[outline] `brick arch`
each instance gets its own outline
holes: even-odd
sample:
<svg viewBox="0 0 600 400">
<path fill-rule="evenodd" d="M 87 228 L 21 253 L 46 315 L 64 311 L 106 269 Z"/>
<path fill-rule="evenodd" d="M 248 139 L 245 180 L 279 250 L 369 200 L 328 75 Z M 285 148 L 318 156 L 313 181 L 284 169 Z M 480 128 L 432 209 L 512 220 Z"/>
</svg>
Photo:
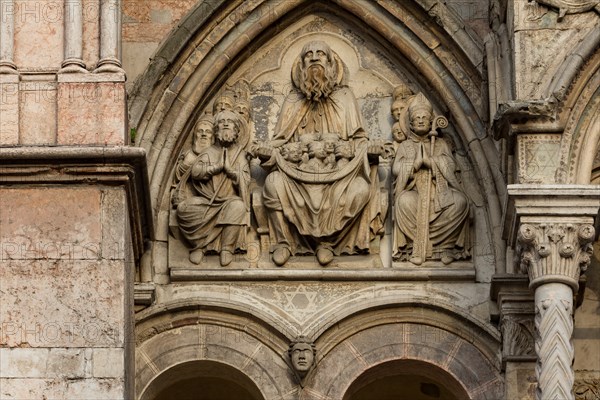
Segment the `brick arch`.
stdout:
<svg viewBox="0 0 600 400">
<path fill-rule="evenodd" d="M 383 44 L 395 58 L 408 63 L 418 84 L 427 89 L 452 118 L 463 147 L 468 151 L 487 202 L 490 226 L 501 226 L 501 199 L 504 195 L 505 187 L 501 173 L 498 152 L 486 131 L 484 119 L 487 100 L 481 91 L 484 81 L 482 74 L 482 46 L 467 34 L 459 17 L 439 2 L 365 2 L 361 0 L 341 0 L 334 2 L 297 0 L 292 1 L 264 0 L 250 4 L 246 2 L 203 2 L 180 24 L 180 28 L 172 33 L 134 89 L 129 103 L 130 125 L 137 128 L 140 145 L 147 150 L 152 201 L 156 209 L 167 208 L 170 173 L 198 112 L 209 103 L 220 87 L 240 63 L 249 57 L 254 50 L 267 42 L 269 35 L 274 35 L 297 20 L 298 16 L 317 10 L 327 13 L 344 15 L 356 22 L 357 29 L 365 33 L 365 39 Z M 504 265 L 502 248 L 495 251 L 497 267 Z M 503 243 L 497 231 L 491 229 L 494 243 Z"/>
</svg>

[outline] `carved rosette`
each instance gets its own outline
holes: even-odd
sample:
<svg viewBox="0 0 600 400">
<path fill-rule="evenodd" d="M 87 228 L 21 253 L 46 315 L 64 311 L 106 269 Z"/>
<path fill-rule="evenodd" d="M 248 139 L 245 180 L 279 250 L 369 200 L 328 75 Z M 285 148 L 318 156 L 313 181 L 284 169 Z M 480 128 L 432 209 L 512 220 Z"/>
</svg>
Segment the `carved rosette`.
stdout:
<svg viewBox="0 0 600 400">
<path fill-rule="evenodd" d="M 503 318 L 501 328 L 503 340 L 503 357 L 535 356 L 534 341 L 534 320 L 530 317 L 518 317 L 510 315 Z"/>
<path fill-rule="evenodd" d="M 590 224 L 522 224 L 519 229 L 517 240 L 518 241 L 517 252 L 519 256 L 521 272 L 528 273 L 530 281 L 530 287 L 534 289 L 544 283 L 551 282 L 558 282 L 566 284 L 577 290 L 580 274 L 585 272 L 591 261 L 592 247 L 592 242 L 595 236 L 595 228 Z"/>
</svg>

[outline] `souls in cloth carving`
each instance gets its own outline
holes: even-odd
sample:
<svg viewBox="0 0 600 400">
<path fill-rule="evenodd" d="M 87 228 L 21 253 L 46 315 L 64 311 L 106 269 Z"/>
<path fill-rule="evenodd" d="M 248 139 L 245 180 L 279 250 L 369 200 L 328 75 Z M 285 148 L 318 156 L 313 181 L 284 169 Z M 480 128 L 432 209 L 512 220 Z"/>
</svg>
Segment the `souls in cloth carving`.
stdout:
<svg viewBox="0 0 600 400">
<path fill-rule="evenodd" d="M 432 105 L 421 92 L 408 100 L 406 111 L 402 117 L 406 128 L 406 139 L 400 143 L 397 149 L 392 171 L 395 177 L 394 230 L 394 252 L 393 256 L 395 260 L 408 260 L 418 266 L 428 259 L 440 260 L 446 265 L 454 260 L 469 257 L 469 203 L 456 176 L 457 169 L 450 147 L 447 142 L 438 137 L 437 129 L 446 127 L 448 123 L 444 117 L 434 116 Z"/>
<path fill-rule="evenodd" d="M 248 189 L 250 181 L 250 172 L 245 145 L 241 140 L 248 137 L 246 119 L 240 114 L 226 108 L 214 117 L 215 133 L 215 143 L 200 151 L 192 164 L 181 177 L 179 187 L 187 185 L 192 194 L 179 202 L 177 208 L 177 219 L 180 231 L 191 247 L 189 259 L 192 263 L 199 264 L 206 252 L 219 252 L 221 266 L 227 266 L 232 262 L 234 252 L 245 250 L 246 230 L 249 224 L 249 198 Z"/>
<path fill-rule="evenodd" d="M 284 265 L 292 254 L 316 254 L 318 262 L 323 265 L 330 263 L 335 256 L 343 254 L 363 254 L 369 252 L 371 240 L 382 231 L 384 215 L 381 206 L 376 164 L 383 149 L 381 145 L 370 144 L 354 94 L 345 83 L 347 76 L 346 67 L 338 55 L 324 42 L 314 41 L 305 45 L 292 67 L 292 79 L 294 88 L 282 105 L 273 140 L 268 144 L 257 145 L 254 151 L 269 171 L 263 190 L 264 204 L 268 212 L 270 235 L 274 244 L 271 250 L 273 262 L 279 266 Z"/>
</svg>

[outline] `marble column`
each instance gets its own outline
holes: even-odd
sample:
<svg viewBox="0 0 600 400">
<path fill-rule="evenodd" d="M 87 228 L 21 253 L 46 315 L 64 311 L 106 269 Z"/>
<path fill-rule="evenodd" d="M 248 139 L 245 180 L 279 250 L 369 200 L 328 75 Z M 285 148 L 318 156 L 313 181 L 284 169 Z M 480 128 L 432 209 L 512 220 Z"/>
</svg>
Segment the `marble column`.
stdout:
<svg viewBox="0 0 600 400">
<path fill-rule="evenodd" d="M 580 274 L 586 270 L 590 263 L 595 230 L 591 224 L 581 223 L 569 223 L 564 221 L 552 223 L 521 224 L 517 240 L 522 272 L 529 274 L 530 288 L 535 290 L 535 346 L 537 357 L 536 373 L 538 384 L 536 395 L 536 400 L 557 399 L 574 400 L 573 386 L 574 382 L 573 362 L 574 358 L 574 349 L 571 341 L 573 330 L 574 292 L 577 292 Z"/>
<path fill-rule="evenodd" d="M 124 73 L 120 59 L 121 53 L 121 0 L 100 0 L 100 58 L 95 72 L 117 72 Z"/>
<path fill-rule="evenodd" d="M 83 8 L 81 0 L 65 0 L 64 9 L 64 26 L 65 30 L 64 39 L 64 60 L 62 63 L 60 73 L 68 73 L 87 72 L 85 64 L 82 59 L 83 47 Z"/>
<path fill-rule="evenodd" d="M 524 184 L 508 185 L 508 202 L 504 219 L 505 235 L 515 252 L 518 270 L 527 276 L 529 286 L 534 292 L 534 331 L 537 381 L 536 400 L 546 400 L 555 399 L 574 400 L 573 386 L 574 382 L 573 360 L 575 356 L 572 342 L 574 315 L 574 299 L 579 287 L 580 274 L 584 274 L 591 261 L 592 244 L 596 236 L 594 225 L 599 218 L 600 202 L 600 188 L 592 185 Z"/>
<path fill-rule="evenodd" d="M 14 63 L 14 20 L 15 6 L 13 0 L 0 0 L 0 74 L 16 74 L 17 72 L 16 66 Z"/>
</svg>

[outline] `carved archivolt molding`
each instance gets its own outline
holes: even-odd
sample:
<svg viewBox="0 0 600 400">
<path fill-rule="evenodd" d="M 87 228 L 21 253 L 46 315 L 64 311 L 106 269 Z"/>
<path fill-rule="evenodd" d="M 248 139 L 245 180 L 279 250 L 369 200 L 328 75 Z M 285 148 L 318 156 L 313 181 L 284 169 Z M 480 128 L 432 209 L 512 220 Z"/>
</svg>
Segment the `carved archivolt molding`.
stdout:
<svg viewBox="0 0 600 400">
<path fill-rule="evenodd" d="M 520 268 L 523 273 L 529 273 L 530 286 L 534 288 L 546 282 L 562 282 L 577 290 L 580 273 L 585 272 L 591 261 L 592 247 L 592 242 L 595 236 L 595 228 L 590 224 L 522 224 L 519 229 L 517 240 L 517 254 L 520 260 Z"/>
</svg>

